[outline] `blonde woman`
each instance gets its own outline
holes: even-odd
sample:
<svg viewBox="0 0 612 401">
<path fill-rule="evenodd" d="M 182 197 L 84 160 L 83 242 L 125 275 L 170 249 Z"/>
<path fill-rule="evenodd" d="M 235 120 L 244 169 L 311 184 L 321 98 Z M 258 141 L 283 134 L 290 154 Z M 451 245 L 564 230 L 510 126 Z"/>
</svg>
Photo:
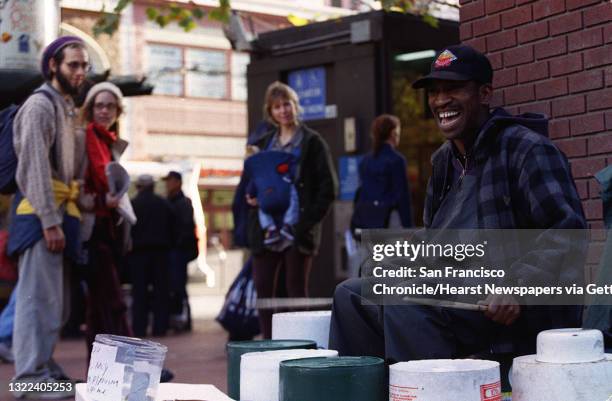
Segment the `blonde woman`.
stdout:
<svg viewBox="0 0 612 401">
<path fill-rule="evenodd" d="M 276 296 L 282 285 L 288 297 L 307 297 L 312 258 L 318 251 L 321 233 L 321 223 L 336 196 L 337 181 L 331 155 L 326 142 L 319 134 L 299 121 L 299 99 L 294 90 L 280 82 L 274 82 L 268 87 L 265 95 L 263 111 L 265 118 L 276 127 L 253 144 L 263 151 L 268 150 L 283 151 L 296 155 L 297 164 L 293 180 L 299 200 L 299 211 L 296 223 L 291 227 L 293 240 L 284 235 L 281 240 L 268 245 L 264 244 L 265 230 L 261 229 L 257 207 L 257 198 L 247 195 L 247 201 L 252 208 L 249 212 L 248 227 L 249 244 L 253 255 L 253 267 L 254 281 L 259 298 L 268 298 Z M 271 338 L 271 323 L 272 311 L 261 309 L 259 315 L 263 338 Z M 285 276 L 284 284 L 278 282 L 278 276 Z M 278 274 L 284 269 L 284 275 Z"/>
</svg>

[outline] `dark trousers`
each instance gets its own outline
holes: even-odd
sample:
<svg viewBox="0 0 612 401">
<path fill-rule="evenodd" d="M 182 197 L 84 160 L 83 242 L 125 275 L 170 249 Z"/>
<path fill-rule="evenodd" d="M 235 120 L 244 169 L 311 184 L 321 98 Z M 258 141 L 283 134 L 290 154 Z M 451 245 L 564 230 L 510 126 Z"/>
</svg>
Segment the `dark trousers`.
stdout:
<svg viewBox="0 0 612 401">
<path fill-rule="evenodd" d="M 292 246 L 281 252 L 274 252 L 266 250 L 259 254 L 253 256 L 253 276 L 258 298 L 269 298 L 277 296 L 281 293 L 285 293 L 289 297 L 308 297 L 308 281 L 311 269 L 312 257 L 302 253 L 295 247 Z M 272 330 L 272 318 L 273 310 L 267 309 L 258 311 L 263 338 L 267 339 L 271 338 Z M 284 283 L 279 282 L 281 277 L 284 277 Z"/>
<path fill-rule="evenodd" d="M 168 250 L 135 250 L 130 256 L 129 262 L 132 287 L 132 296 L 133 300 L 132 309 L 133 331 L 135 336 L 140 337 L 146 336 L 148 324 L 148 314 L 152 309 L 153 315 L 153 336 L 164 336 L 168 328 L 169 312 L 169 263 Z M 152 296 L 149 295 L 149 285 L 153 287 Z"/>
<path fill-rule="evenodd" d="M 390 363 L 424 359 L 443 359 L 462 358 L 488 350 L 495 334 L 501 327 L 486 317 L 481 312 L 467 311 L 411 304 L 403 305 L 374 305 L 361 296 L 362 279 L 350 279 L 338 285 L 335 291 L 331 318 L 329 349 L 335 349 L 343 356 L 375 356 L 383 358 Z"/>
<path fill-rule="evenodd" d="M 132 330 L 128 324 L 127 309 L 124 299 L 116 263 L 116 254 L 113 248 L 111 230 L 113 226 L 111 221 L 106 219 L 97 219 L 93 234 L 88 244 L 89 256 L 89 261 L 86 271 L 87 294 L 86 301 L 87 308 L 86 317 L 86 340 L 89 358 L 96 334 L 112 334 L 126 336 L 132 336 Z"/>
<path fill-rule="evenodd" d="M 171 282 L 170 293 L 170 314 L 174 315 L 178 315 L 182 314 L 184 305 L 187 305 L 187 310 L 189 314 L 188 294 L 186 288 L 188 278 L 187 275 L 187 266 L 190 260 L 188 252 L 179 249 L 175 249 L 170 252 L 170 278 Z M 191 321 L 190 316 L 188 316 L 188 320 Z"/>
</svg>

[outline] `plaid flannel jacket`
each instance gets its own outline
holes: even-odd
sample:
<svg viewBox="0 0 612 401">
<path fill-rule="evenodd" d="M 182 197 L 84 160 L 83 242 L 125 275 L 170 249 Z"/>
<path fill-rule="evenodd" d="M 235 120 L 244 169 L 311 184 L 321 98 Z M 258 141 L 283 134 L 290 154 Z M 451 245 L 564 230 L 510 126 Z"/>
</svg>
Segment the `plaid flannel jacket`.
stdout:
<svg viewBox="0 0 612 401">
<path fill-rule="evenodd" d="M 518 260 L 507 272 L 506 283 L 512 285 L 544 285 L 554 283 L 571 285 L 584 283 L 584 273 L 579 269 L 559 269 L 559 260 L 576 249 L 576 245 L 568 242 L 559 244 L 555 249 L 547 249 L 546 229 L 583 229 L 587 227 L 582 207 L 566 157 L 547 137 L 548 122 L 543 115 L 529 114 L 514 117 L 502 109 L 496 109 L 482 129 L 468 157 L 475 163 L 481 166 L 477 197 L 478 202 L 477 211 L 478 229 L 533 229 L 544 230 L 539 243 L 529 255 L 520 255 Z M 424 227 L 430 227 L 434 217 L 452 184 L 451 162 L 455 152 L 452 143 L 448 140 L 432 155 L 432 174 L 428 186 L 424 215 Z M 527 330 L 535 333 L 546 328 L 580 326 L 581 314 L 580 307 L 533 307 L 525 320 Z M 517 345 L 517 336 L 507 334 L 515 344 L 513 348 L 515 352 L 526 353 L 533 351 L 522 347 L 528 344 Z M 499 350 L 506 347 L 498 341 Z"/>
</svg>

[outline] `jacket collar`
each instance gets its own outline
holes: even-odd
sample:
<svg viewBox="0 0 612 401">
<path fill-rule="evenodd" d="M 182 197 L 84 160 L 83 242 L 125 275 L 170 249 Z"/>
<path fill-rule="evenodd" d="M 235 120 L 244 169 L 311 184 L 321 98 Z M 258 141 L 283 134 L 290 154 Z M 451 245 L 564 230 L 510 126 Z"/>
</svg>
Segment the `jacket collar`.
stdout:
<svg viewBox="0 0 612 401">
<path fill-rule="evenodd" d="M 173 201 L 179 200 L 185 197 L 183 191 L 181 190 L 180 189 L 177 193 L 172 196 L 170 196 L 169 195 L 168 200 Z"/>
<path fill-rule="evenodd" d="M 256 143 L 260 150 L 266 149 L 270 145 L 270 141 L 274 140 L 274 136 L 278 133 L 278 128 L 274 126 L 274 128 L 270 130 L 259 139 Z M 307 126 L 302 123 L 300 123 L 297 129 L 302 132 L 302 137 L 300 142 L 300 146 L 304 147 L 313 135 L 311 131 Z"/>
</svg>

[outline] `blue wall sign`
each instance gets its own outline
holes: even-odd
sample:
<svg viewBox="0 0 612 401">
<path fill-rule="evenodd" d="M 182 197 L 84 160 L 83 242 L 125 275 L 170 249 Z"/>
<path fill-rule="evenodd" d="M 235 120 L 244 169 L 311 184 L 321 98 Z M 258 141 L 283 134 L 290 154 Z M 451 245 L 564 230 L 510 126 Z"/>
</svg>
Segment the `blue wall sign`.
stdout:
<svg viewBox="0 0 612 401">
<path fill-rule="evenodd" d="M 359 179 L 358 168 L 359 164 L 363 157 L 364 156 L 345 156 L 339 158 L 339 179 L 340 189 L 339 200 L 351 201 L 354 200 L 355 194 L 360 184 Z"/>
<path fill-rule="evenodd" d="M 289 73 L 288 78 L 289 86 L 297 92 L 303 112 L 301 119 L 305 121 L 325 118 L 326 96 L 326 76 L 324 67 L 318 67 L 307 69 L 297 70 Z"/>
</svg>

